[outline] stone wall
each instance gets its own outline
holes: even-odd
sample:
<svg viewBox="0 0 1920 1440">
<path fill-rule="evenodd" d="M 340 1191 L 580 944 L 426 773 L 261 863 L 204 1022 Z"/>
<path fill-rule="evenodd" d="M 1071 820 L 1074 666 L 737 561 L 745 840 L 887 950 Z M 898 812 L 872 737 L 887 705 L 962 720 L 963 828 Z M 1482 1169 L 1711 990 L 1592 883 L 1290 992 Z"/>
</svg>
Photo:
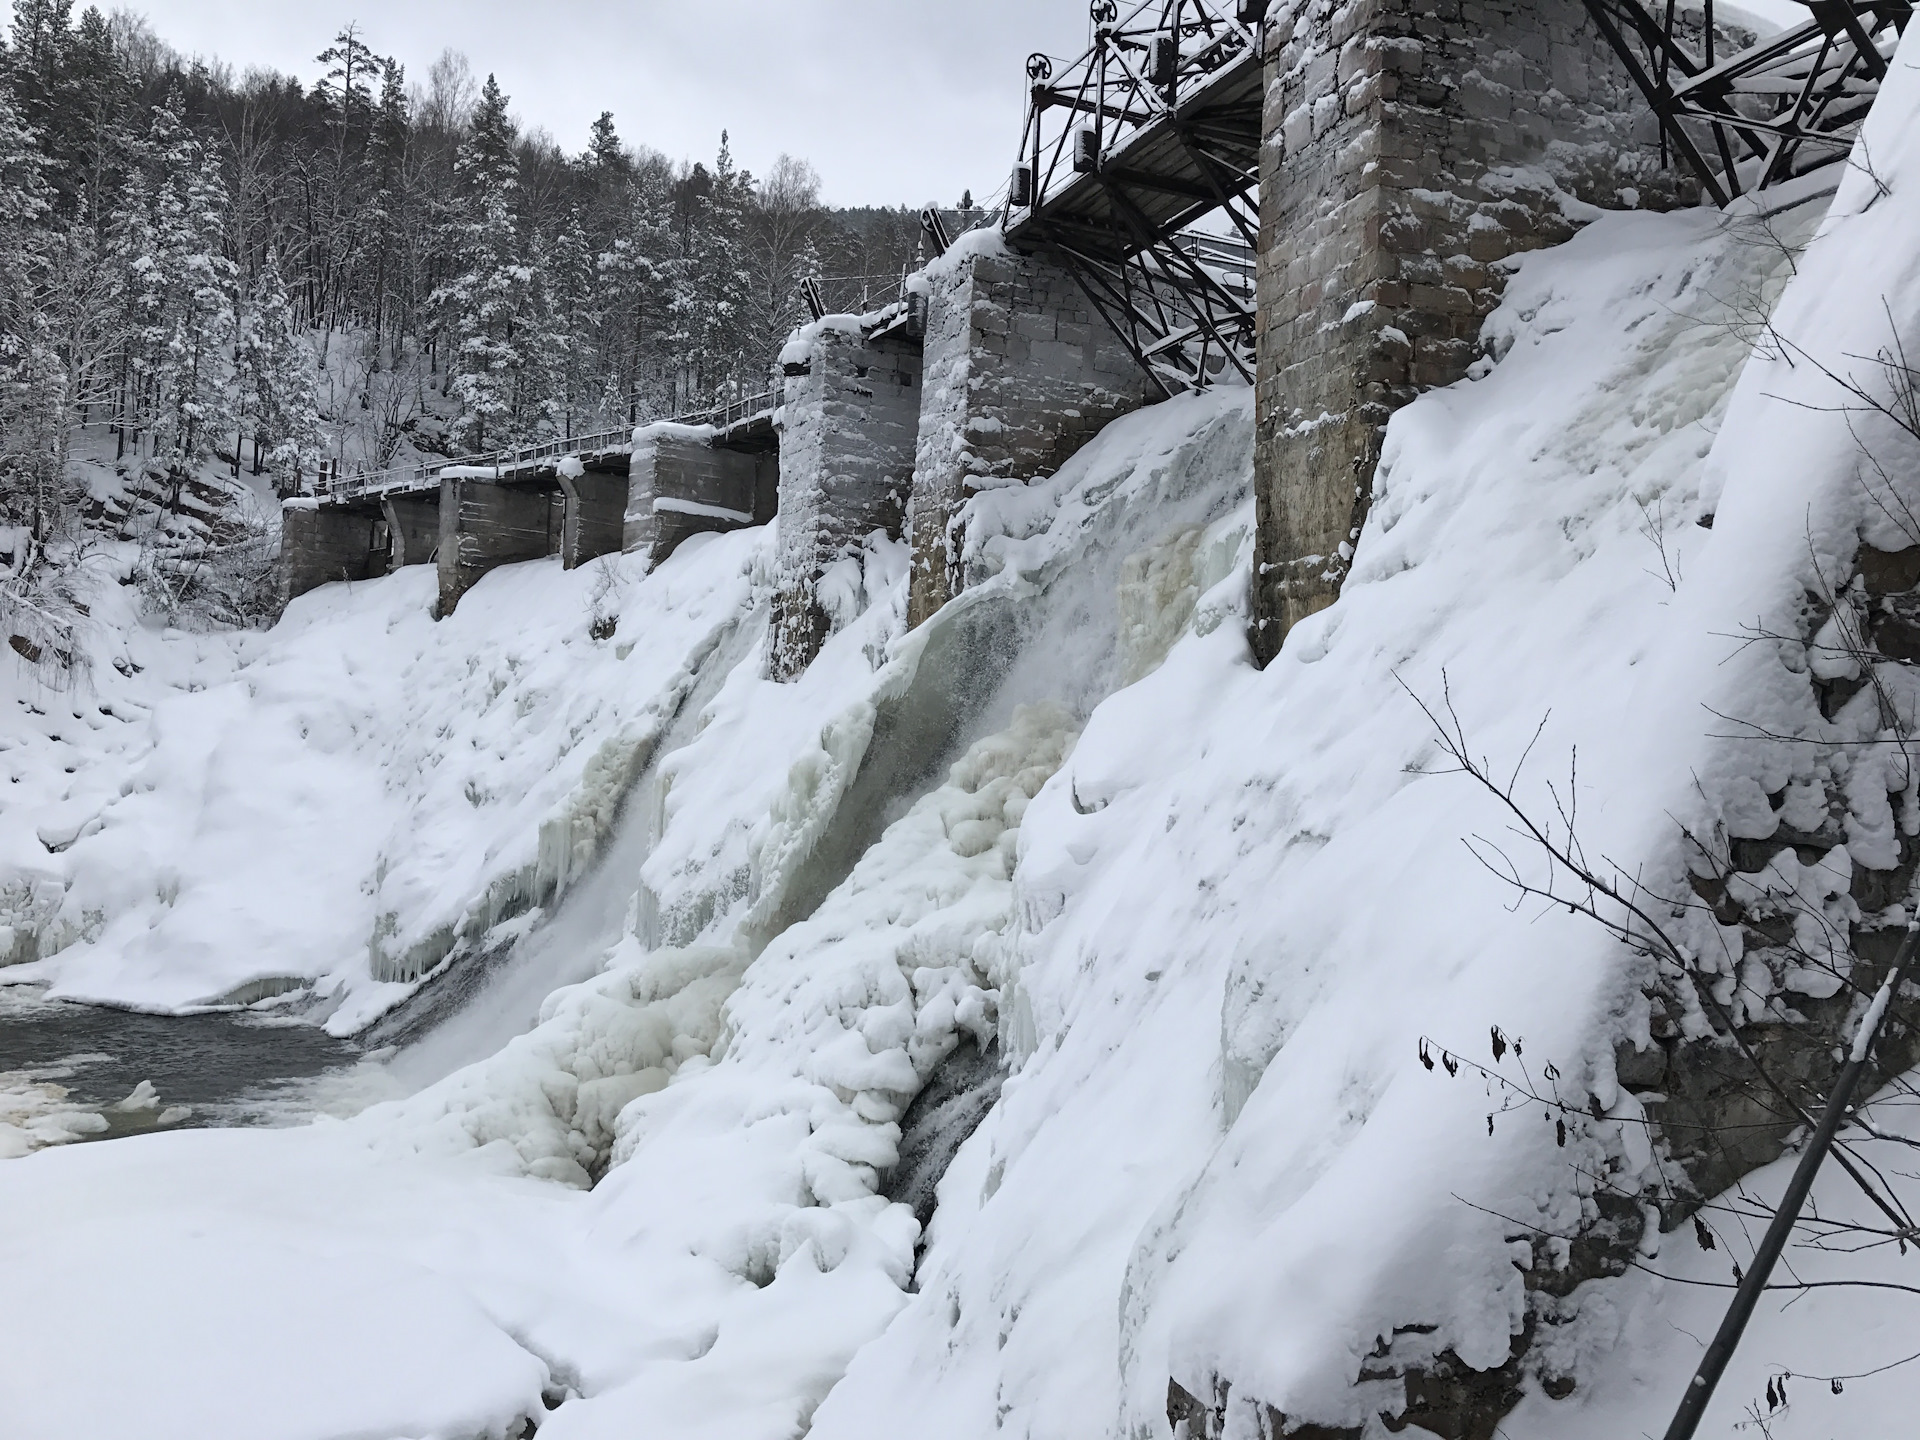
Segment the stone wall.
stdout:
<svg viewBox="0 0 1920 1440">
<path fill-rule="evenodd" d="M 1366 513 L 1386 420 L 1422 388 L 1456 382 L 1477 357 L 1479 328 L 1502 292 L 1498 262 L 1514 253 L 1564 241 L 1596 207 L 1664 207 L 1694 200 L 1692 185 L 1659 166 L 1656 131 L 1640 95 L 1575 0 L 1300 0 L 1276 7 L 1266 35 L 1268 76 L 1262 180 L 1256 486 L 1259 510 L 1254 647 L 1263 662 L 1277 653 L 1288 627 L 1335 599 Z"/>
<path fill-rule="evenodd" d="M 640 428 L 634 436 L 623 524 L 623 548 L 630 553 L 646 553 L 653 565 L 665 560 L 684 539 L 693 534 L 738 529 L 772 518 L 759 514 L 767 472 L 778 465 L 778 457 L 714 447 L 711 429 L 663 423 Z"/>
<path fill-rule="evenodd" d="M 991 233 L 974 236 L 929 269 L 924 393 L 921 400 L 912 489 L 912 573 L 908 623 L 919 624 L 966 584 L 955 561 L 959 547 L 948 529 L 968 490 L 983 483 L 1023 482 L 1054 471 L 1110 421 L 1160 394 L 1066 270 L 1042 258 L 1012 253 Z"/>
<path fill-rule="evenodd" d="M 820 603 L 816 584 L 828 566 L 859 548 L 875 530 L 899 537 L 915 472 L 915 445 L 921 422 L 921 342 L 900 332 L 876 335 L 874 326 L 852 316 L 834 316 L 804 328 L 783 352 L 784 389 L 778 420 L 780 440 L 778 577 L 770 671 L 776 680 L 794 677 L 809 664 L 832 629 L 832 619 Z"/>
<path fill-rule="evenodd" d="M 386 573 L 388 561 L 386 523 L 375 508 L 323 505 L 311 500 L 294 500 L 283 503 L 281 548 L 278 569 L 280 597 L 283 604 L 323 584 L 340 580 L 364 580 Z"/>
<path fill-rule="evenodd" d="M 501 565 L 545 557 L 558 551 L 563 516 L 559 493 L 544 486 L 508 485 L 485 479 L 442 476 L 439 507 L 440 533 L 438 552 L 439 588 L 438 614 L 442 617 L 452 614 L 463 594 L 487 572 Z"/>
</svg>

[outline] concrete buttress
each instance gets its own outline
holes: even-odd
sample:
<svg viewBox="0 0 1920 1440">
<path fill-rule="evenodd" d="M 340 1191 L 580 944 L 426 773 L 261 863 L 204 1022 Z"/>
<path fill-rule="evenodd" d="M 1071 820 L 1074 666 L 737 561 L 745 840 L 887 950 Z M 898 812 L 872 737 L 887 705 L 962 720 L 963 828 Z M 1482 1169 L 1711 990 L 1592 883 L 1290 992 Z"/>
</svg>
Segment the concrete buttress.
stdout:
<svg viewBox="0 0 1920 1440">
<path fill-rule="evenodd" d="M 405 566 L 430 563 L 434 560 L 439 542 L 439 501 L 437 493 L 403 494 L 382 496 L 382 508 L 392 540 L 390 568 L 396 570 Z"/>
<path fill-rule="evenodd" d="M 831 566 L 856 554 L 875 531 L 899 538 L 912 481 L 921 410 L 921 341 L 905 333 L 904 316 L 881 311 L 881 317 L 830 316 L 800 330 L 782 353 L 783 403 L 779 413 L 779 530 L 770 673 L 776 679 L 790 679 L 805 669 L 835 627 L 836 619 L 822 599 L 820 581 Z"/>
<path fill-rule="evenodd" d="M 562 517 L 556 493 L 544 485 L 513 485 L 486 479 L 442 476 L 439 505 L 440 535 L 438 551 L 439 600 L 438 613 L 442 618 L 453 613 L 462 595 L 487 572 L 502 565 L 544 557 L 557 551 Z"/>
<path fill-rule="evenodd" d="M 558 479 L 564 498 L 563 528 L 560 551 L 563 568 L 570 570 L 601 556 L 622 551 L 630 481 L 628 469 L 584 468 L 574 475 L 567 464 L 560 465 Z"/>
<path fill-rule="evenodd" d="M 729 531 L 771 520 L 771 499 L 779 457 L 764 450 L 738 450 L 715 444 L 717 433 L 710 427 L 660 422 L 635 431 L 625 499 L 622 547 L 629 553 L 645 553 L 656 566 L 692 534 Z"/>
<path fill-rule="evenodd" d="M 279 573 L 280 597 L 283 604 L 326 583 L 341 580 L 365 580 L 386 573 L 388 566 L 387 526 L 377 506 L 322 506 L 311 500 L 294 500 L 283 503 Z"/>
<path fill-rule="evenodd" d="M 1013 253 L 992 233 L 978 232 L 929 268 L 924 373 L 912 483 L 912 563 L 908 624 L 917 626 L 967 583 L 959 562 L 963 540 L 952 533 L 953 518 L 970 490 L 997 484 L 1020 483 L 1054 471 L 1108 423 L 1160 394 L 1064 268 L 1044 258 Z"/>
</svg>

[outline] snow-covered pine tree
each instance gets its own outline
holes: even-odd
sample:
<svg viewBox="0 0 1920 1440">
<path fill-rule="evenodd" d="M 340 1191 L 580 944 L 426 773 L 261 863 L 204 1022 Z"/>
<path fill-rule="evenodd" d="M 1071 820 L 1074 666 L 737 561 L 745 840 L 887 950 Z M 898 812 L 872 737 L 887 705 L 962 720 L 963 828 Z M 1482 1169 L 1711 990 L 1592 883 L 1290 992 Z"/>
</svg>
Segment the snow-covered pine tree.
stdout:
<svg viewBox="0 0 1920 1440">
<path fill-rule="evenodd" d="M 322 321 L 329 333 L 354 323 L 355 270 L 369 239 L 367 159 L 375 118 L 372 84 L 379 78 L 384 61 L 371 50 L 357 24 L 350 23 L 337 34 L 333 43 L 316 58 L 328 67 L 323 81 L 314 87 L 313 96 L 320 106 L 332 147 L 319 168 L 320 203 L 310 210 L 310 243 L 317 252 L 323 276 Z"/>
<path fill-rule="evenodd" d="M 66 58 L 66 77 L 75 97 L 73 181 L 78 218 L 100 234 L 108 228 L 115 193 L 130 169 L 138 103 L 136 88 L 114 44 L 109 22 L 98 7 L 90 6 L 82 13 Z"/>
<path fill-rule="evenodd" d="M 680 365 L 690 378 L 688 398 L 702 404 L 737 377 L 747 342 L 747 307 L 741 302 L 750 282 L 746 257 L 746 224 L 753 193 L 753 177 L 733 163 L 728 133 L 723 131 L 714 169 L 689 200 L 693 207 L 680 283 L 676 289 L 676 334 L 681 345 Z"/>
<path fill-rule="evenodd" d="M 662 332 L 668 320 L 674 229 L 665 176 L 658 171 L 637 175 L 614 134 L 610 114 L 596 127 L 593 174 L 622 170 L 604 186 L 621 197 L 620 203 L 592 213 L 597 251 L 595 284 L 603 378 L 602 410 L 609 416 L 637 422 L 642 402 L 656 414 L 669 403 L 658 365 Z M 619 160 L 608 159 L 608 152 L 618 153 Z"/>
<path fill-rule="evenodd" d="M 549 390 L 549 413 L 564 438 L 596 430 L 601 397 L 593 373 L 593 349 L 590 342 L 599 322 L 594 287 L 594 256 L 579 214 L 574 210 L 544 255 L 543 275 L 546 304 L 541 327 L 540 356 Z"/>
<path fill-rule="evenodd" d="M 381 366 L 391 331 L 396 353 L 409 320 L 403 277 L 407 274 L 408 204 L 407 164 L 410 117 L 403 66 L 387 59 L 368 149 L 368 171 L 373 193 L 367 214 L 368 240 L 373 255 L 373 364 Z"/>
<path fill-rule="evenodd" d="M 66 197 L 58 193 L 70 170 L 65 162 L 77 129 L 74 112 L 76 99 L 68 79 L 68 63 L 73 37 L 71 27 L 72 0 L 14 0 L 8 44 L 0 55 L 0 63 L 16 114 L 50 162 L 44 178 L 56 209 Z"/>
<path fill-rule="evenodd" d="M 538 400 L 524 383 L 529 362 L 526 343 L 537 300 L 534 269 L 528 262 L 518 223 L 519 182 L 514 130 L 495 77 L 489 74 L 456 164 L 458 211 L 452 237 L 456 258 L 453 276 L 433 297 L 457 343 L 447 392 L 462 409 L 452 428 L 456 442 L 474 450 L 511 445 L 531 438 Z"/>
<path fill-rule="evenodd" d="M 216 442 L 234 429 L 228 356 L 233 336 L 235 265 L 223 252 L 224 184 L 198 139 L 185 126 L 182 98 L 177 87 L 155 111 L 150 139 L 155 170 L 152 187 L 152 254 L 133 263 L 141 275 L 142 348 L 151 407 L 150 421 L 153 443 L 147 473 L 168 487 L 169 503 L 177 507 L 181 484 L 212 457 Z"/>
<path fill-rule="evenodd" d="M 746 308 L 741 302 L 748 285 L 745 245 L 746 216 L 752 197 L 752 176 L 734 166 L 727 133 L 723 131 L 714 170 L 697 165 L 675 185 L 675 201 L 679 226 L 679 254 L 668 264 L 672 296 L 667 341 L 667 360 L 675 379 L 677 405 L 705 403 L 736 375 L 745 346 Z"/>
<path fill-rule="evenodd" d="M 157 338 L 150 321 L 159 311 L 158 283 L 152 218 L 151 157 L 147 137 L 135 133 L 128 141 L 129 165 L 103 238 L 103 263 L 116 297 L 117 321 L 111 413 L 116 433 L 116 462 L 123 460 L 129 447 L 138 450 L 149 417 L 148 386 Z"/>
<path fill-rule="evenodd" d="M 43 301 L 48 272 L 47 245 L 53 198 L 38 140 L 18 114 L 5 90 L 0 88 L 0 518 L 27 531 L 26 545 L 10 545 L 10 578 L 22 578 L 35 567 L 44 543 L 62 518 L 67 448 L 66 377 L 50 335 Z"/>
<path fill-rule="evenodd" d="M 302 476 L 316 471 L 323 447 L 316 397 L 314 356 L 299 326 L 274 252 L 270 250 L 253 285 L 245 324 L 236 343 L 237 388 L 243 424 L 253 435 L 257 470 L 263 458 L 281 493 L 297 492 Z"/>
</svg>

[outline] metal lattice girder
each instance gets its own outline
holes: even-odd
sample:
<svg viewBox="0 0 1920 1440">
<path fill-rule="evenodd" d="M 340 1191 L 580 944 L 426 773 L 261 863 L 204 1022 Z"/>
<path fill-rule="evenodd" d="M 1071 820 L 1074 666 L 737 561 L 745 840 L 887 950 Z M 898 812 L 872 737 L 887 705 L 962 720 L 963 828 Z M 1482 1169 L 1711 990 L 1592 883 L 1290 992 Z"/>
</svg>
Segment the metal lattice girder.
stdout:
<svg viewBox="0 0 1920 1440">
<path fill-rule="evenodd" d="M 1021 159 L 1010 195 L 1005 234 L 1017 248 L 1044 250 L 1065 265 L 1154 381 L 1169 395 L 1232 374 L 1251 381 L 1254 366 L 1252 257 L 1258 234 L 1257 195 L 1263 85 L 1256 30 L 1263 5 L 1212 0 L 1141 0 L 1123 13 L 1115 0 L 1093 0 L 1093 45 L 1057 72 L 1049 57 L 1035 55 L 1027 65 L 1032 84 Z M 1223 233 L 1209 238 L 1192 230 L 1202 220 Z"/>
<path fill-rule="evenodd" d="M 1809 19 L 1746 48 L 1722 55 L 1710 0 L 1703 11 L 1682 16 L 1672 0 L 1650 6 L 1642 0 L 1584 0 L 1590 15 L 1654 110 L 1661 127 L 1663 147 L 1670 147 L 1691 167 L 1714 202 L 1723 205 L 1741 194 L 1775 185 L 1846 156 L 1886 74 L 1892 53 L 1913 12 L 1913 0 L 1801 0 Z"/>
</svg>

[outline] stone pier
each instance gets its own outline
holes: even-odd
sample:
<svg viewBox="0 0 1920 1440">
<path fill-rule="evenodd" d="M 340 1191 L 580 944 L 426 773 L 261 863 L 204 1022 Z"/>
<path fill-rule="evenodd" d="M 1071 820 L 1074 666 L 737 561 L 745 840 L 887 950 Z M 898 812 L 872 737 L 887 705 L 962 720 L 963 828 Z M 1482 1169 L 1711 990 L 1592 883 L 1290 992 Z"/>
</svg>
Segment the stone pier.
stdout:
<svg viewBox="0 0 1920 1440">
<path fill-rule="evenodd" d="M 391 569 L 397 570 L 405 566 L 433 563 L 440 539 L 439 500 L 437 493 L 426 493 L 390 494 L 382 498 L 381 504 L 391 539 Z"/>
<path fill-rule="evenodd" d="M 296 499 L 283 502 L 279 581 L 283 604 L 326 583 L 343 580 L 366 580 L 388 572 L 390 542 L 388 525 L 377 503 L 352 506 L 322 506 L 310 499 Z"/>
<path fill-rule="evenodd" d="M 438 616 L 451 616 L 461 598 L 486 572 L 504 565 L 558 554 L 564 519 L 563 497 L 550 479 L 521 483 L 443 474 L 440 484 L 438 565 L 439 587 Z"/>
<path fill-rule="evenodd" d="M 1659 167 L 1657 135 L 1636 91 L 1577 0 L 1358 0 L 1342 7 L 1303 6 L 1269 24 L 1258 295 L 1260 322 L 1255 473 L 1259 517 L 1253 646 L 1262 664 L 1277 654 L 1288 628 L 1336 598 L 1366 515 L 1387 419 L 1422 389 L 1459 381 L 1479 354 L 1479 328 L 1500 297 L 1502 258 L 1570 238 L 1584 206 L 1663 208 L 1695 199 L 1690 182 Z"/>
<path fill-rule="evenodd" d="M 629 553 L 643 553 L 657 566 L 691 535 L 726 531 L 769 522 L 774 514 L 780 459 L 769 422 L 741 436 L 709 427 L 660 422 L 635 432 L 628 480 L 624 489 L 623 549 Z"/>
<path fill-rule="evenodd" d="M 922 340 L 908 333 L 905 312 L 896 309 L 874 317 L 830 316 L 801 330 L 781 354 L 784 384 L 779 424 L 779 589 L 776 593 L 770 671 L 775 679 L 790 679 L 807 667 L 837 623 L 823 599 L 818 581 L 835 562 L 856 554 L 874 531 L 899 538 L 914 477 L 916 442 L 921 422 Z"/>
<path fill-rule="evenodd" d="M 908 623 L 918 624 L 966 585 L 958 561 L 961 537 L 951 534 L 952 519 L 970 490 L 986 484 L 1022 482 L 1054 471 L 1110 421 L 1161 395 L 1067 271 L 1042 257 L 1012 253 L 992 234 L 979 234 L 928 269 L 925 382 L 919 417 L 912 491 L 912 568 Z"/>
<path fill-rule="evenodd" d="M 625 518 L 628 506 L 629 475 L 626 463 L 614 469 L 601 464 L 582 467 L 561 462 L 557 477 L 564 499 L 563 525 L 560 551 L 563 568 L 570 570 L 601 556 L 623 550 Z"/>
</svg>

